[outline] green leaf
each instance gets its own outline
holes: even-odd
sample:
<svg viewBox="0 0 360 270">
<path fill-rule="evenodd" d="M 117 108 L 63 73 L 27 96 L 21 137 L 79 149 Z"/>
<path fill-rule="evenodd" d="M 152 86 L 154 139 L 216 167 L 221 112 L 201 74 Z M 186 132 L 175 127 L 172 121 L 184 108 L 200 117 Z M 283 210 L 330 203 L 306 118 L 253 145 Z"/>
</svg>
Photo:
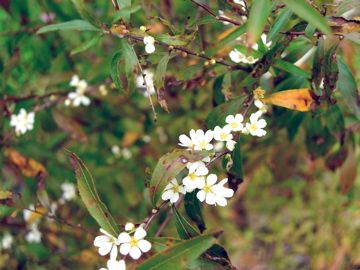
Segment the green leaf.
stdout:
<svg viewBox="0 0 360 270">
<path fill-rule="evenodd" d="M 165 53 L 165 54 L 160 60 L 157 66 L 154 77 L 154 84 L 157 89 L 164 87 L 165 75 L 166 75 L 167 65 L 171 57 L 171 54 L 167 53 Z"/>
<path fill-rule="evenodd" d="M 312 87 L 315 91 L 316 89 L 316 94 L 320 96 L 322 95 L 322 89 L 320 86 L 324 75 L 323 64 L 325 52 L 324 51 L 324 42 L 323 38 L 320 38 L 318 42 L 316 50 L 314 56 L 312 68 L 312 77 L 311 79 Z"/>
<path fill-rule="evenodd" d="M 187 214 L 190 219 L 197 224 L 198 229 L 202 232 L 206 229 L 206 226 L 202 215 L 200 203 L 196 196 L 196 191 L 192 191 L 194 192 L 189 192 L 185 194 L 184 201 L 184 206 Z"/>
<path fill-rule="evenodd" d="M 339 78 L 337 84 L 337 88 L 339 89 L 342 96 L 345 101 L 346 105 L 350 108 L 357 118 L 360 119 L 360 98 L 357 92 L 357 88 L 356 81 L 350 69 L 342 59 L 338 58 Z"/>
<path fill-rule="evenodd" d="M 166 154 L 160 158 L 154 170 L 150 183 L 150 191 L 152 199 L 153 205 L 156 206 L 166 185 L 174 178 L 185 168 L 187 163 L 196 161 L 200 160 L 206 156 L 208 152 L 196 151 L 191 151 L 184 149 L 176 149 L 171 152 Z"/>
<path fill-rule="evenodd" d="M 141 6 L 140 5 L 136 5 L 134 6 L 128 6 L 124 8 L 121 9 L 115 13 L 113 17 L 114 17 L 113 22 L 117 22 L 118 20 L 123 19 L 124 21 L 129 20 L 131 14 L 135 13 L 140 10 L 141 10 Z"/>
<path fill-rule="evenodd" d="M 249 35 L 249 43 L 252 44 L 257 42 L 257 41 L 260 37 L 263 31 L 268 17 L 271 11 L 271 6 L 269 0 L 257 0 L 252 2 L 252 5 L 250 11 L 249 18 L 247 22 L 247 32 Z"/>
<path fill-rule="evenodd" d="M 92 39 L 88 40 L 87 41 L 71 51 L 71 55 L 74 55 L 87 50 L 97 44 L 97 43 L 102 37 L 102 35 L 97 35 L 98 36 L 94 36 Z"/>
<path fill-rule="evenodd" d="M 139 61 L 137 56 L 132 45 L 129 44 L 128 40 L 122 38 L 123 56 L 125 60 L 125 71 L 128 83 L 128 89 L 130 90 L 134 88 L 134 84 L 133 73 L 137 73 L 137 69 L 139 64 Z"/>
<path fill-rule="evenodd" d="M 83 19 L 91 23 L 92 24 L 100 27 L 101 25 L 101 23 L 92 15 L 91 14 L 88 10 L 84 2 L 84 0 L 72 0 L 72 1 L 80 15 Z"/>
<path fill-rule="evenodd" d="M 175 206 L 172 207 L 172 208 L 173 214 L 174 212 L 175 224 L 176 228 L 179 236 L 180 236 L 181 239 L 189 239 L 197 236 L 201 234 L 200 233 L 180 214 Z"/>
<path fill-rule="evenodd" d="M 100 31 L 102 30 L 98 28 L 88 22 L 84 20 L 74 20 L 66 22 L 57 24 L 55 24 L 47 25 L 43 27 L 40 28 L 37 32 L 37 34 L 48 33 L 46 32 L 57 31 L 75 31 L 73 30 L 80 31 Z"/>
<path fill-rule="evenodd" d="M 70 160 L 73 167 L 75 171 L 77 180 L 77 184 L 81 198 L 92 217 L 96 220 L 100 227 L 115 237 L 119 235 L 120 231 L 114 219 L 103 202 L 101 201 L 96 189 L 94 181 L 88 169 L 85 165 L 76 154 L 70 152 Z"/>
<path fill-rule="evenodd" d="M 240 113 L 240 111 L 243 107 L 243 104 L 246 98 L 246 96 L 241 96 L 243 97 L 237 97 L 228 102 L 222 104 L 218 106 L 213 110 L 210 113 L 207 118 L 207 125 L 209 129 L 214 129 L 216 125 L 217 126 L 224 126 L 225 124 L 225 119 L 229 114 L 233 114 Z"/>
<path fill-rule="evenodd" d="M 314 34 L 316 30 L 316 27 L 314 25 L 310 24 L 308 24 L 305 29 L 305 31 L 304 31 L 306 36 L 309 38 L 313 37 Z"/>
<path fill-rule="evenodd" d="M 130 8 L 131 6 L 132 1 L 130 0 L 116 0 L 120 9 L 120 13 L 123 9 Z M 127 23 L 131 22 L 130 21 L 130 14 L 132 13 L 125 13 L 123 16 L 123 20 Z"/>
<path fill-rule="evenodd" d="M 158 40 L 166 44 L 176 46 L 184 46 L 190 43 L 194 38 L 194 34 L 188 35 L 176 35 L 172 36 L 166 33 L 167 34 L 161 34 L 156 36 L 156 40 Z"/>
<path fill-rule="evenodd" d="M 331 102 L 332 102 L 332 95 L 335 90 L 339 72 L 338 70 L 337 57 L 336 53 L 338 47 L 338 43 L 330 47 L 330 49 L 325 53 L 325 57 L 323 65 L 324 71 L 324 87 L 327 99 Z"/>
<path fill-rule="evenodd" d="M 282 0 L 282 2 L 296 14 L 301 18 L 308 22 L 308 23 L 312 24 L 321 31 L 326 34 L 331 34 L 331 30 L 328 24 L 326 19 L 316 10 L 309 4 L 304 0 Z"/>
<path fill-rule="evenodd" d="M 136 269 L 141 270 L 170 270 L 179 270 L 186 269 L 186 266 L 191 262 L 196 259 L 211 246 L 215 243 L 215 239 L 213 235 L 205 235 L 199 236 L 183 242 L 161 252 L 155 255 L 146 261 Z"/>
<path fill-rule="evenodd" d="M 274 62 L 274 66 L 287 72 L 299 76 L 306 78 L 307 78 L 310 76 L 309 72 L 306 71 L 296 66 L 292 63 L 279 59 L 275 59 Z"/>
<path fill-rule="evenodd" d="M 220 46 L 222 46 L 227 43 L 233 40 L 234 40 L 245 33 L 247 28 L 247 23 L 244 23 L 229 34 L 223 39 L 221 41 L 219 45 Z"/>
<path fill-rule="evenodd" d="M 280 36 L 281 35 L 280 33 L 286 26 L 290 20 L 293 13 L 290 9 L 286 8 L 284 8 L 279 15 L 280 16 L 277 16 L 274 23 L 269 32 L 267 36 L 268 40 L 272 40 Z"/>
<path fill-rule="evenodd" d="M 112 79 L 117 89 L 124 90 L 120 76 L 119 70 L 119 66 L 120 60 L 124 59 L 123 58 L 123 54 L 122 51 L 117 51 L 113 56 L 111 60 L 111 66 L 110 71 Z"/>
</svg>

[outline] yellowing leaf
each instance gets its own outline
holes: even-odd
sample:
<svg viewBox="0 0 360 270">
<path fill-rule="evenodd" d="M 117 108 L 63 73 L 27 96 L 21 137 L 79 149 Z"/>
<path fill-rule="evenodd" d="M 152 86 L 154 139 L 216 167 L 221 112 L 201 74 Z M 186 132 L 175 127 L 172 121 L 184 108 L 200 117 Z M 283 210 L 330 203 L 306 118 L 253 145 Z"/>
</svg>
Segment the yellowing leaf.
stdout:
<svg viewBox="0 0 360 270">
<path fill-rule="evenodd" d="M 293 110 L 301 111 L 303 112 L 313 110 L 317 106 L 316 101 L 311 92 L 307 87 L 302 89 L 294 89 L 281 91 L 273 94 L 262 99 L 263 102 L 270 104 L 287 108 Z"/>
<path fill-rule="evenodd" d="M 6 191 L 0 190 L 0 200 L 2 200 L 11 199 L 12 197 L 12 192 L 8 191 Z"/>
<path fill-rule="evenodd" d="M 43 176 L 47 175 L 47 172 L 44 166 L 38 162 L 34 160 L 24 156 L 19 152 L 13 149 L 10 149 L 10 148 L 5 150 L 5 155 L 11 164 L 12 164 L 20 170 L 22 174 L 28 177 L 36 177 Z"/>
</svg>

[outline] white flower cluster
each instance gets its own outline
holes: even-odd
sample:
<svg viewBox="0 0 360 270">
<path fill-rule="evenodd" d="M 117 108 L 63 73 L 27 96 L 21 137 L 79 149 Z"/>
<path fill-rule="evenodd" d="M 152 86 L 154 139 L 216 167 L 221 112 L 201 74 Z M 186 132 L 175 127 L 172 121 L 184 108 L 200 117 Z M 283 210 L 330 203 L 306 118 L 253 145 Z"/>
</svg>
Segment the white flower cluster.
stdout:
<svg viewBox="0 0 360 270">
<path fill-rule="evenodd" d="M 25 109 L 21 108 L 18 115 L 11 115 L 10 126 L 14 127 L 16 135 L 18 136 L 21 134 L 25 134 L 27 130 L 28 131 L 32 130 L 33 128 L 35 118 L 35 114 L 36 113 L 32 112 L 27 113 Z"/>
<path fill-rule="evenodd" d="M 71 86 L 76 88 L 75 92 L 70 92 L 68 95 L 67 99 L 65 101 L 65 105 L 67 106 L 71 105 L 75 107 L 77 107 L 81 105 L 87 106 L 91 104 L 90 98 L 85 95 L 86 90 L 88 86 L 88 83 L 84 80 L 80 80 L 78 76 L 79 75 L 74 75 L 71 80 L 69 84 Z"/>
<path fill-rule="evenodd" d="M 132 152 L 129 150 L 130 149 L 125 147 L 121 149 L 118 145 L 113 145 L 111 148 L 111 150 L 113 154 L 116 158 L 120 158 L 121 156 L 126 160 L 130 159 L 132 156 Z"/>
<path fill-rule="evenodd" d="M 145 36 L 143 39 L 143 41 L 145 45 L 145 49 L 146 53 L 151 54 L 155 52 L 155 39 L 151 36 Z"/>
<path fill-rule="evenodd" d="M 154 80 L 153 82 L 154 77 L 154 73 L 152 71 L 145 69 L 142 74 L 138 75 L 136 79 L 136 85 L 139 89 L 143 90 L 141 92 L 144 97 L 149 97 L 149 95 L 152 95 L 156 93 L 154 85 Z M 143 74 L 144 74 L 145 75 L 145 79 L 146 85 L 144 82 L 144 78 Z"/>
<path fill-rule="evenodd" d="M 144 239 L 147 234 L 145 230 L 142 225 L 136 228 L 133 223 L 127 223 L 125 226 L 125 232 L 120 233 L 117 238 L 108 233 L 104 229 L 100 229 L 103 235 L 97 236 L 94 240 L 94 246 L 98 248 L 98 252 L 102 257 L 110 253 L 110 258 L 107 263 L 107 268 L 102 268 L 99 270 L 126 270 L 126 265 L 124 259 L 117 260 L 118 253 L 119 253 L 125 256 L 130 255 L 130 257 L 136 260 L 140 258 L 142 254 L 148 252 L 151 248 L 151 243 Z"/>
<path fill-rule="evenodd" d="M 234 62 L 237 63 L 253 64 L 257 62 L 260 59 L 255 58 L 252 56 L 247 56 L 238 50 L 237 49 L 233 49 L 229 54 L 230 59 Z M 267 42 L 267 38 L 266 34 L 262 34 L 261 37 L 261 39 L 265 46 L 269 49 L 272 44 L 272 42 L 271 41 Z M 259 47 L 258 44 L 254 44 L 253 46 L 252 44 L 252 49 L 257 50 L 258 50 Z"/>
<path fill-rule="evenodd" d="M 232 197 L 234 193 L 231 189 L 224 187 L 229 179 L 225 178 L 218 182 L 218 177 L 214 174 L 210 174 L 207 166 L 211 159 L 210 157 L 216 152 L 222 151 L 224 144 L 229 151 L 233 151 L 236 143 L 233 139 L 234 137 L 233 132 L 240 132 L 244 134 L 249 134 L 260 137 L 266 135 L 265 128 L 267 124 L 261 117 L 266 111 L 266 107 L 256 95 L 255 97 L 255 105 L 259 110 L 251 115 L 248 123 L 243 123 L 244 118 L 242 114 L 228 115 L 225 120 L 226 124 L 224 127 L 217 126 L 212 130 L 204 131 L 200 129 L 196 130 L 190 130 L 189 136 L 183 134 L 179 136 L 179 145 L 195 151 L 200 151 L 204 150 L 209 151 L 209 155 L 200 161 L 193 162 L 189 162 L 186 167 L 188 171 L 187 175 L 183 178 L 181 185 L 175 178 L 166 186 L 162 195 L 163 200 L 169 200 L 171 204 L 177 202 L 182 194 L 198 190 L 196 195 L 199 200 L 210 205 L 214 205 L 227 206 L 226 198 Z M 223 144 L 219 147 L 217 144 Z M 212 143 L 213 139 L 216 142 Z"/>
<path fill-rule="evenodd" d="M 26 223 L 29 227 L 29 231 L 27 233 L 25 237 L 26 241 L 30 243 L 40 243 L 42 235 L 38 228 L 38 227 L 40 220 L 41 219 L 38 219 L 32 220 L 32 217 L 34 214 L 35 208 L 32 204 L 28 207 L 30 210 L 25 209 L 23 212 L 24 219 Z"/>
</svg>

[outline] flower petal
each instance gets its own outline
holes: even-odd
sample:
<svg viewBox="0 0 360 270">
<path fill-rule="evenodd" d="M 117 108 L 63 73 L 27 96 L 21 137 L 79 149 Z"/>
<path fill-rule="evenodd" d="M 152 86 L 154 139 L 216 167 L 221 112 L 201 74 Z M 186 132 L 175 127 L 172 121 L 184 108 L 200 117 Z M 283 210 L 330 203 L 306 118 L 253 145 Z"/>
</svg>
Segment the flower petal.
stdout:
<svg viewBox="0 0 360 270">
<path fill-rule="evenodd" d="M 144 238 L 147 234 L 146 232 L 142 227 L 138 227 L 135 231 L 134 236 L 135 239 L 139 240 Z"/>
<path fill-rule="evenodd" d="M 123 255 L 127 255 L 129 252 L 131 248 L 131 245 L 129 243 L 125 243 L 121 245 L 120 248 L 120 253 Z"/>
<path fill-rule="evenodd" d="M 125 232 L 122 232 L 118 237 L 119 242 L 122 243 L 126 243 L 130 242 L 131 238 L 129 234 Z"/>
<path fill-rule="evenodd" d="M 137 247 L 132 247 L 130 250 L 129 254 L 132 258 L 136 260 L 136 259 L 140 258 L 141 254 L 141 252 L 139 248 Z"/>
<path fill-rule="evenodd" d="M 139 240 L 138 245 L 138 246 L 142 252 L 148 252 L 151 248 L 151 243 L 149 241 L 145 240 Z"/>
</svg>

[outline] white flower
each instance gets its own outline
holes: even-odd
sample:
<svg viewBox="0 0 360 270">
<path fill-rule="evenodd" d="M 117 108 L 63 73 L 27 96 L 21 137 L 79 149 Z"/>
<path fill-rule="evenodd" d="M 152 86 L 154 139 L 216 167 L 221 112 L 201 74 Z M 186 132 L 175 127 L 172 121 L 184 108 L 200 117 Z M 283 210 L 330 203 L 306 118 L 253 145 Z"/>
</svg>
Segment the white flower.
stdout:
<svg viewBox="0 0 360 270">
<path fill-rule="evenodd" d="M 271 47 L 272 43 L 272 41 L 267 42 L 267 35 L 263 33 L 261 36 L 261 39 L 265 46 L 269 49 Z M 259 47 L 258 44 L 253 44 L 252 47 L 254 50 L 258 50 Z"/>
<path fill-rule="evenodd" d="M 182 181 L 183 185 L 184 185 L 187 192 L 190 192 L 202 185 L 202 184 L 205 180 L 205 176 L 209 173 L 209 171 L 205 164 L 201 161 L 196 161 L 198 162 L 190 163 L 190 161 L 187 165 L 188 170 L 189 170 L 188 174 Z"/>
<path fill-rule="evenodd" d="M 245 0 L 233 0 L 233 2 L 237 4 L 242 6 L 242 8 L 245 8 L 246 6 L 245 2 L 243 1 Z"/>
<path fill-rule="evenodd" d="M 73 87 L 77 87 L 79 84 L 80 80 L 78 75 L 73 75 L 69 84 L 69 85 Z"/>
<path fill-rule="evenodd" d="M 221 128 L 218 126 L 215 127 L 214 132 L 214 139 L 218 141 L 227 141 L 233 139 L 233 135 L 231 133 L 231 127 L 227 125 L 222 128 Z"/>
<path fill-rule="evenodd" d="M 195 133 L 195 141 L 194 150 L 209 150 L 213 149 L 213 145 L 209 143 L 212 141 L 213 137 L 213 131 L 211 130 L 207 130 L 204 134 L 204 131 L 200 129 L 197 129 Z"/>
<path fill-rule="evenodd" d="M 156 93 L 153 80 L 154 76 L 154 73 L 151 71 L 146 69 L 144 70 L 143 70 L 143 74 L 137 75 L 136 84 L 138 88 L 143 89 L 142 93 L 144 97 L 147 97 Z M 146 84 L 144 84 L 144 79 L 143 75 L 144 74 L 145 76 L 145 80 Z"/>
<path fill-rule="evenodd" d="M 200 190 L 197 194 L 197 198 L 202 202 L 205 201 L 207 204 L 212 205 L 217 205 L 223 206 L 227 205 L 227 202 L 225 198 L 229 198 L 233 196 L 234 193 L 233 190 L 224 187 L 224 184 L 229 180 L 226 178 L 224 179 L 217 184 L 216 185 L 217 180 L 217 176 L 215 174 L 211 174 L 206 177 L 206 182 L 203 182 L 202 187 L 201 185 Z"/>
<path fill-rule="evenodd" d="M 118 236 L 118 240 L 121 245 L 120 248 L 120 254 L 125 255 L 129 254 L 132 258 L 136 260 L 136 259 L 140 258 L 141 254 L 147 252 L 151 249 L 151 244 L 149 241 L 145 240 L 144 239 L 147 233 L 140 225 L 135 231 L 134 235 L 132 236 L 131 237 L 129 233 L 123 232 Z"/>
<path fill-rule="evenodd" d="M 33 112 L 31 112 L 27 113 L 25 109 L 20 109 L 19 114 L 17 115 L 13 115 L 11 116 L 10 125 L 11 126 L 15 128 L 15 132 L 17 136 L 18 135 L 26 133 L 26 131 L 31 130 L 33 129 L 35 113 Z"/>
<path fill-rule="evenodd" d="M 73 106 L 77 107 L 81 105 L 87 106 L 90 105 L 91 101 L 86 95 L 85 97 L 85 89 L 79 88 L 77 88 L 75 92 L 70 92 L 68 95 L 68 99 L 66 100 L 70 100 Z M 67 102 L 65 99 L 65 106 Z"/>
<path fill-rule="evenodd" d="M 127 223 L 126 223 L 125 227 L 125 231 L 130 231 L 134 230 L 135 226 L 133 223 L 129 222 Z"/>
<path fill-rule="evenodd" d="M 263 119 L 259 119 L 262 114 L 261 111 L 257 111 L 259 112 L 253 113 L 251 114 L 250 119 L 250 123 L 246 123 L 246 128 L 251 135 L 261 137 L 266 135 L 266 131 L 262 128 L 265 128 L 267 124 L 265 120 Z"/>
<path fill-rule="evenodd" d="M 151 139 L 150 135 L 144 135 L 142 138 L 142 139 L 145 143 L 149 143 L 151 140 Z"/>
<path fill-rule="evenodd" d="M 219 152 L 223 150 L 225 145 L 226 144 L 222 141 L 218 141 L 214 143 L 214 150 L 215 152 Z"/>
<path fill-rule="evenodd" d="M 31 223 L 30 231 L 27 233 L 25 237 L 27 242 L 32 243 L 40 243 L 41 241 L 42 234 L 41 233 L 38 229 L 38 225 L 37 223 L 33 223 L 32 225 Z"/>
<path fill-rule="evenodd" d="M 233 151 L 235 147 L 236 141 L 232 140 L 228 140 L 227 142 L 226 140 L 226 147 L 229 151 Z"/>
<path fill-rule="evenodd" d="M 132 155 L 131 151 L 127 148 L 123 148 L 121 152 L 121 153 L 124 158 L 125 159 L 127 160 L 131 158 L 132 156 Z"/>
<path fill-rule="evenodd" d="M 120 151 L 120 147 L 117 145 L 113 145 L 111 148 L 111 150 L 114 156 L 116 157 L 120 157 L 121 153 Z"/>
<path fill-rule="evenodd" d="M 32 211 L 29 211 L 32 210 L 35 211 L 35 208 L 33 204 L 30 204 L 28 207 L 28 209 L 31 209 L 29 210 L 25 209 L 23 211 L 23 216 L 25 221 L 28 222 L 30 219 L 33 213 Z"/>
<path fill-rule="evenodd" d="M 228 115 L 225 120 L 225 121 L 229 127 L 230 127 L 232 131 L 237 132 L 237 131 L 241 131 L 243 127 L 243 123 L 242 123 L 244 118 L 243 117 L 241 114 L 236 114 L 235 116 L 233 115 Z"/>
<path fill-rule="evenodd" d="M 195 147 L 196 141 L 196 131 L 193 129 L 191 129 L 189 135 L 190 133 L 190 137 L 186 136 L 188 135 L 181 134 L 179 137 L 179 141 L 180 141 L 179 145 L 183 147 L 189 148 L 193 149 Z"/>
<path fill-rule="evenodd" d="M 103 229 L 101 227 L 100 232 L 104 233 L 103 234 L 103 235 L 98 236 L 95 238 L 93 243 L 95 247 L 99 247 L 98 252 L 101 256 L 104 256 L 110 253 L 110 260 L 116 260 L 118 249 L 117 247 L 120 243 L 118 239 L 107 232 Z"/>
<path fill-rule="evenodd" d="M 267 106 L 262 102 L 258 99 L 257 98 L 254 102 L 254 104 L 259 110 L 260 111 L 263 113 L 266 113 L 267 109 Z"/>
<path fill-rule="evenodd" d="M 248 56 L 244 62 L 244 63 L 253 64 L 257 62 L 258 60 L 259 59 L 252 57 L 254 56 Z"/>
<path fill-rule="evenodd" d="M 170 202 L 170 203 L 174 203 L 177 202 L 180 197 L 180 193 L 185 194 L 186 192 L 184 186 L 178 184 L 177 180 L 175 179 L 176 178 L 172 179 L 170 183 L 166 186 L 162 195 L 162 199 L 166 201 L 167 200 L 171 201 Z"/>
<path fill-rule="evenodd" d="M 155 49 L 155 39 L 151 36 L 145 36 L 143 40 L 143 41 L 145 45 L 145 49 L 146 53 L 150 54 L 154 53 Z"/>
<path fill-rule="evenodd" d="M 111 259 L 107 261 L 107 268 L 102 268 L 99 270 L 124 270 L 126 269 L 126 265 L 124 260 L 120 260 L 118 261 L 115 259 Z"/>
<path fill-rule="evenodd" d="M 66 182 L 61 184 L 61 188 L 63 193 L 62 194 L 62 199 L 66 201 L 70 201 L 76 197 L 76 188 L 74 184 Z"/>
<path fill-rule="evenodd" d="M 244 62 L 246 58 L 246 56 L 242 53 L 236 49 L 232 49 L 234 50 L 230 51 L 229 56 L 232 61 L 236 63 Z"/>
<path fill-rule="evenodd" d="M 12 248 L 11 247 L 13 242 L 13 239 L 12 235 L 7 232 L 8 233 L 5 233 L 2 239 L 1 238 L 0 249 L 4 249 L 4 250 Z"/>
</svg>

